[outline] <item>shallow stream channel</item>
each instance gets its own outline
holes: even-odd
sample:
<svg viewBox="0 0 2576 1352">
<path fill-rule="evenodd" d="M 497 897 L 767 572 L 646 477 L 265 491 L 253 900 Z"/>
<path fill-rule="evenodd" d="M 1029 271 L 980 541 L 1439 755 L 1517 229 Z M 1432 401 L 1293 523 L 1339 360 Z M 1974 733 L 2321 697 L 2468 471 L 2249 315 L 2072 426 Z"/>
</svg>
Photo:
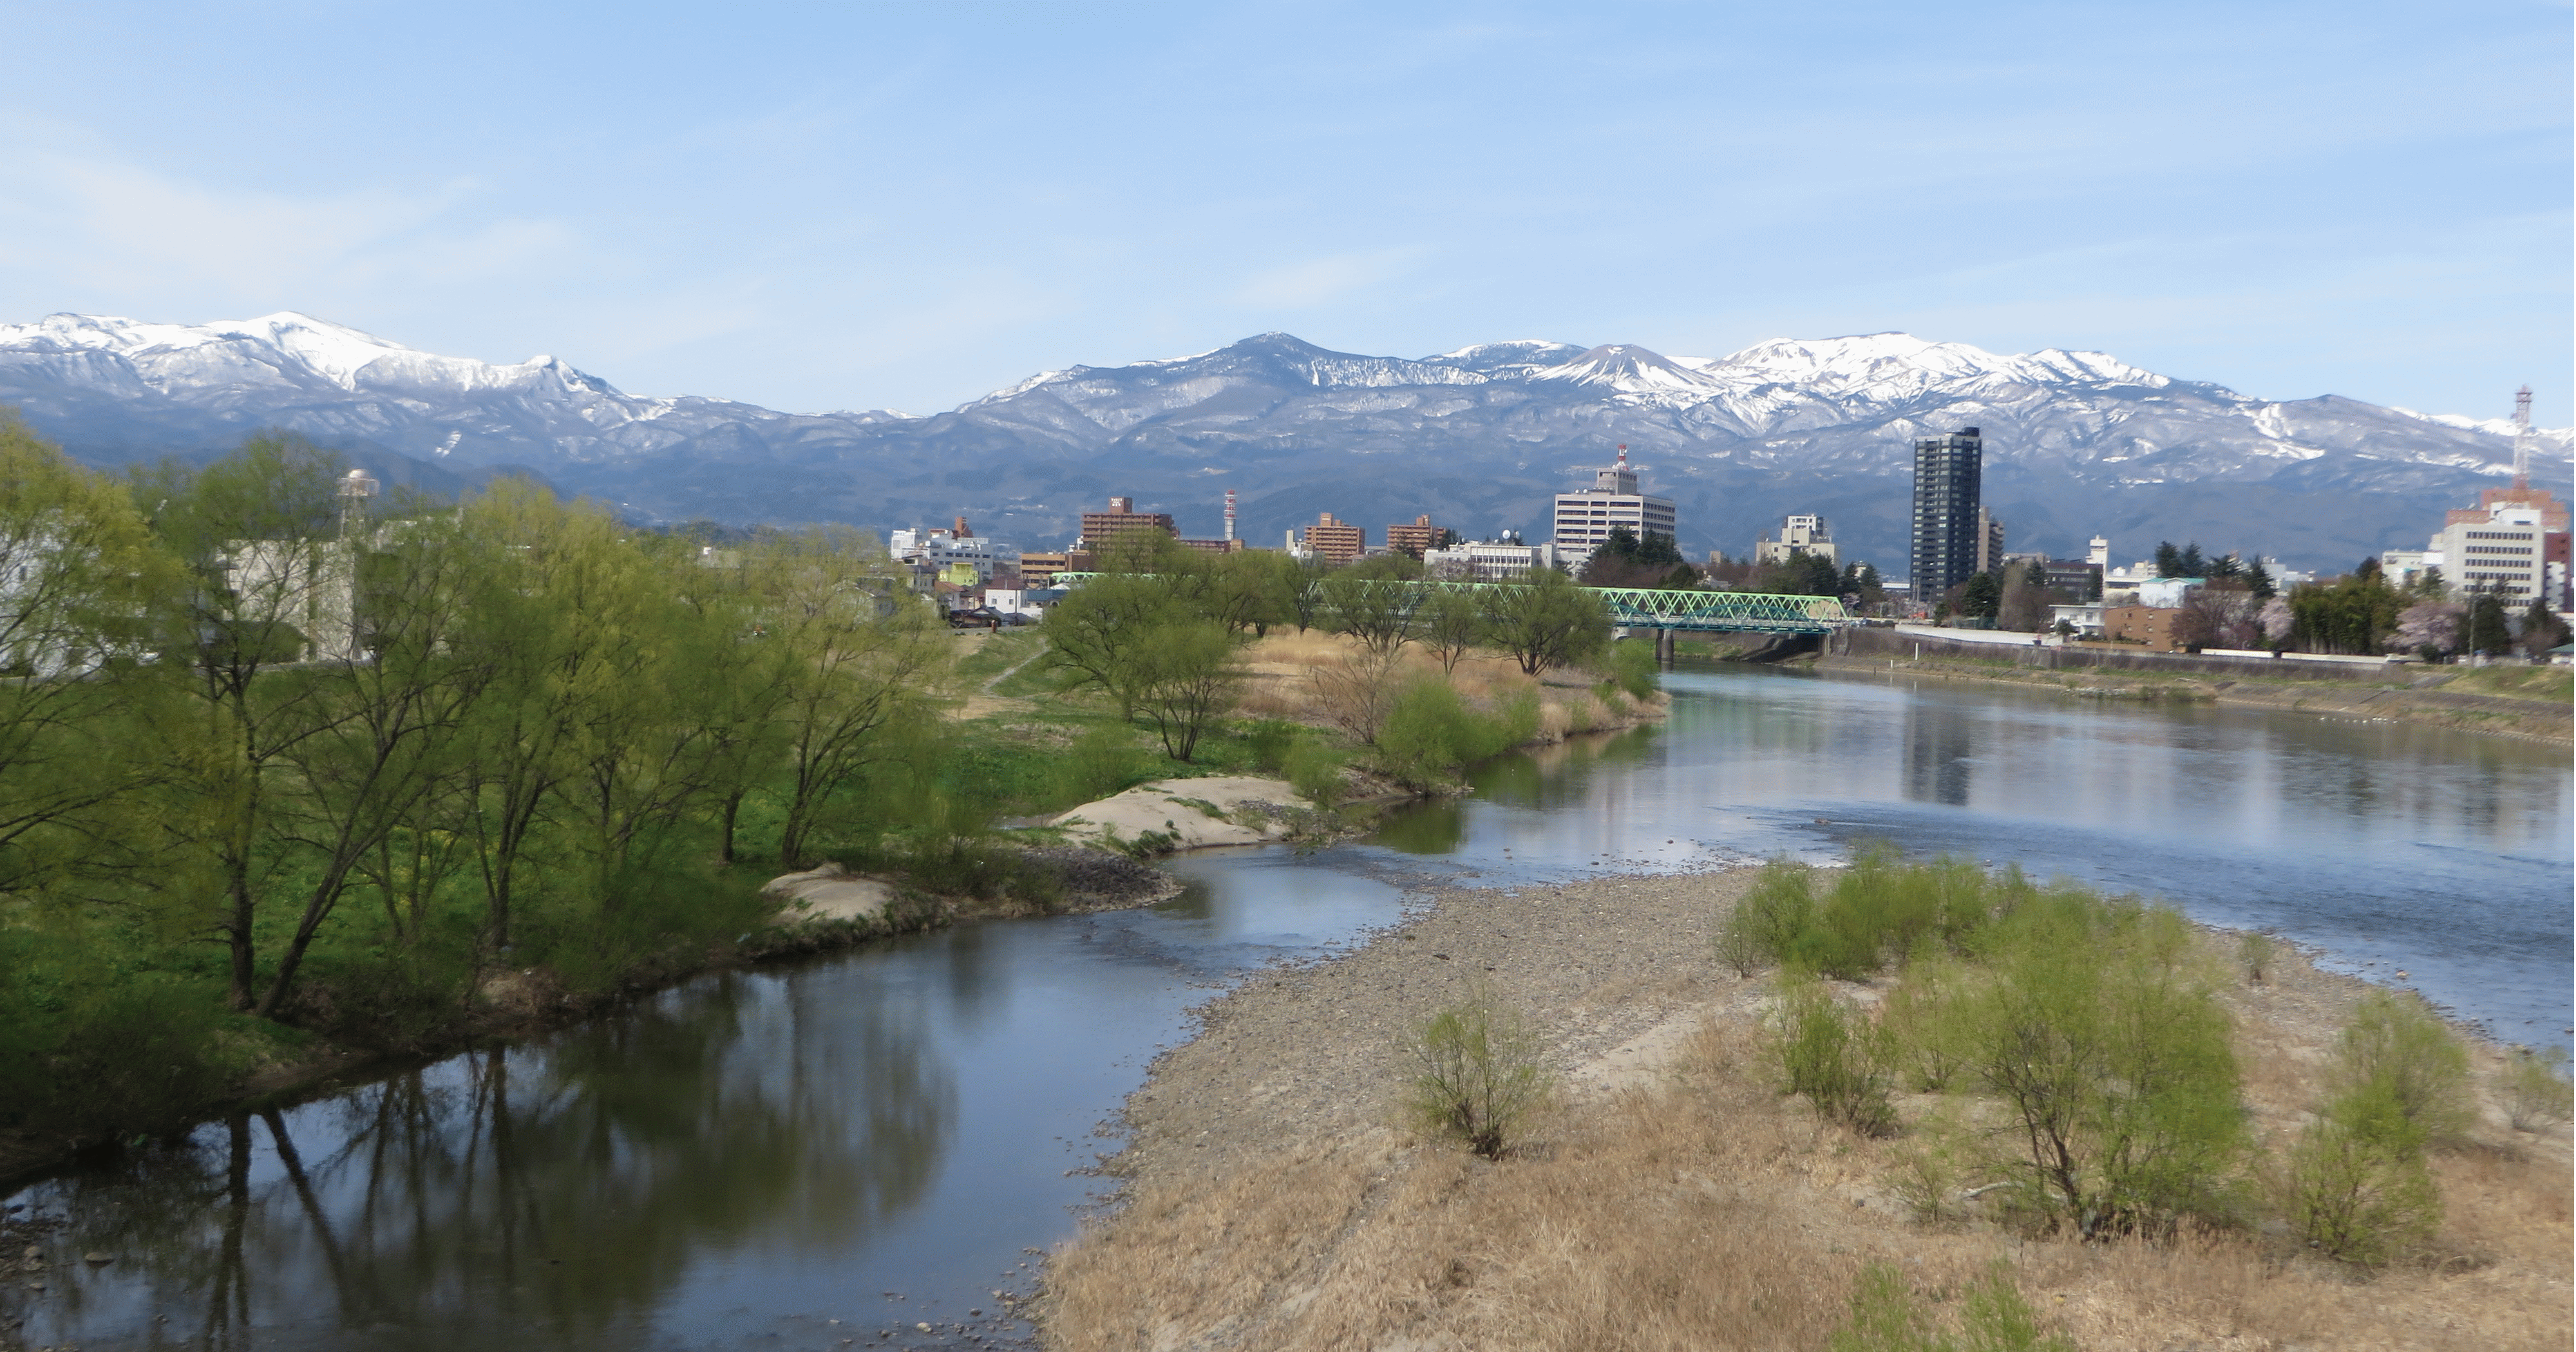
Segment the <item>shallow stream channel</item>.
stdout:
<svg viewBox="0 0 2576 1352">
<path fill-rule="evenodd" d="M 2326 965 L 2413 988 L 2506 1041 L 2567 1044 L 2570 1025 L 2571 773 L 2566 748 L 2404 724 L 2346 723 L 2272 711 L 2099 703 L 2009 688 L 1689 666 L 1667 677 L 1675 707 L 1667 724 L 1486 766 L 1471 797 L 1403 810 L 1369 840 L 1304 854 L 1281 848 L 1200 853 L 1169 864 L 1192 885 L 1174 901 L 1136 912 L 977 923 L 790 965 L 705 977 L 559 1034 L 407 1069 L 19 1186 L 3 1199 L 14 1234 L 35 1233 L 48 1267 L 0 1280 L 0 1347 L 326 1349 L 695 1349 L 1025 1345 L 1031 1330 L 1013 1316 L 1042 1259 L 1110 1187 L 1094 1168 L 1118 1143 L 1109 1124 L 1158 1051 L 1190 1036 L 1188 1008 L 1268 963 L 1317 961 L 1402 919 L 1410 898 L 1445 882 L 1510 887 L 1623 872 L 1690 871 L 1783 854 L 1824 862 L 1869 839 L 2162 896 L 2215 925 L 2266 928 L 2323 951 Z"/>
</svg>

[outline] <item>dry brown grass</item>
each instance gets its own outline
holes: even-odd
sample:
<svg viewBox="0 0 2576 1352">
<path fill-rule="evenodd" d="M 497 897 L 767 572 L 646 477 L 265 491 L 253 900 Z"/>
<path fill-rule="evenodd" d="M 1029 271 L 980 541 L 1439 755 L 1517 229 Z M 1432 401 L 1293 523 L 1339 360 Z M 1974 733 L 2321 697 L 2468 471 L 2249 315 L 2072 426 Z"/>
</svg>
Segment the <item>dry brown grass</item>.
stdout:
<svg viewBox="0 0 2576 1352">
<path fill-rule="evenodd" d="M 1361 647 L 1352 639 L 1319 631 L 1275 633 L 1251 645 L 1242 658 L 1249 675 L 1237 710 L 1245 716 L 1288 719 L 1326 727 L 1344 727 L 1349 721 L 1330 707 L 1345 682 L 1340 675 L 1358 664 Z M 1467 700 L 1490 709 L 1524 692 L 1536 691 L 1541 701 L 1540 742 L 1560 741 L 1567 735 L 1627 728 L 1660 715 L 1667 702 L 1659 695 L 1641 703 L 1622 696 L 1615 707 L 1606 707 L 1589 690 L 1599 677 L 1584 672 L 1550 672 L 1543 678 L 1528 677 L 1509 657 L 1477 652 L 1462 658 L 1448 680 Z M 1410 644 L 1394 660 L 1389 676 L 1396 681 L 1442 675 L 1437 658 Z"/>
<path fill-rule="evenodd" d="M 1871 1141 L 1819 1126 L 1798 1104 L 1770 1092 L 1742 1001 L 1711 1017 L 1664 1066 L 1590 1082 L 1541 1127 L 1538 1145 L 1491 1165 L 1385 1126 L 1332 1139 L 1285 1141 L 1270 1158 L 1217 1175 L 1144 1182 L 1124 1210 L 1052 1261 L 1046 1327 L 1052 1345 L 1074 1352 L 1114 1349 L 1583 1349 L 1821 1348 L 1842 1320 L 1861 1264 L 1895 1262 L 1926 1297 L 1940 1303 L 2003 1258 L 2041 1318 L 2086 1349 L 2566 1349 L 2571 1340 L 2569 1133 L 2511 1134 L 2492 1116 L 2470 1141 L 2435 1160 L 2449 1218 L 2429 1253 L 2375 1274 L 2319 1263 L 2263 1228 L 2091 1245 L 2017 1235 L 1983 1222 L 1929 1226 L 1912 1221 L 1891 1190 L 1907 1140 Z M 2313 1097 L 2323 1049 L 2359 987 L 2285 959 L 2283 977 L 2235 997 L 2258 1128 L 2284 1137 Z"/>
</svg>

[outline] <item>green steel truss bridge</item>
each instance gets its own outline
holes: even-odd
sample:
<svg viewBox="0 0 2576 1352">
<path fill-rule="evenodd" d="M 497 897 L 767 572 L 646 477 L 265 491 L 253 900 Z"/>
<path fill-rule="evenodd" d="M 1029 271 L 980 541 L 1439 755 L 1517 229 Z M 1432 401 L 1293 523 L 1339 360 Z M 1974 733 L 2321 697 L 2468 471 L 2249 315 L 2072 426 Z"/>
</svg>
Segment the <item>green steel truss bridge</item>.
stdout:
<svg viewBox="0 0 2576 1352">
<path fill-rule="evenodd" d="M 1836 597 L 1623 588 L 1586 588 L 1603 599 L 1614 625 L 1628 628 L 1785 634 L 1825 634 L 1859 623 Z M 1516 589 L 1518 584 L 1384 580 L 1372 585 L 1405 588 L 1427 594 L 1438 591 L 1478 593 Z M 1097 573 L 1062 573 L 1054 580 L 1060 585 L 1079 584 Z"/>
</svg>

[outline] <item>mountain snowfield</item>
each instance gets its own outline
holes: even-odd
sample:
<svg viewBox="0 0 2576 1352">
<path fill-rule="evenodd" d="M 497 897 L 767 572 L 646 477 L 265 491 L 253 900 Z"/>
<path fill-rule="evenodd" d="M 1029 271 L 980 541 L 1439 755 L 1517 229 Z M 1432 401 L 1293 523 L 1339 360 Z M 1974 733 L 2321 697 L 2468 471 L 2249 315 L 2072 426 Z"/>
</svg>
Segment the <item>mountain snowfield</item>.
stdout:
<svg viewBox="0 0 2576 1352">
<path fill-rule="evenodd" d="M 504 365 L 422 352 L 343 326 L 288 311 L 251 320 L 183 326 L 77 314 L 0 327 L 0 399 L 81 458 L 104 464 L 225 449 L 259 428 L 287 427 L 377 465 L 405 456 L 432 466 L 417 477 L 446 486 L 521 466 L 649 520 L 844 521 L 883 528 L 968 515 L 980 531 L 1035 546 L 1068 537 L 1077 512 L 1114 492 L 1177 515 L 1186 533 L 1215 534 L 1224 489 L 1239 491 L 1245 535 L 1261 544 L 1324 510 L 1377 527 L 1422 513 L 1473 536 L 1508 527 L 1544 533 L 1548 498 L 1627 445 L 1653 488 L 1677 499 L 1685 547 L 1747 553 L 1756 534 L 1788 512 L 1824 511 L 1850 554 L 1902 569 L 1911 438 L 1973 425 L 1985 430 L 1988 502 L 2006 522 L 2008 548 L 2070 552 L 2101 531 L 2125 560 L 2170 537 L 2338 569 L 2377 549 L 2420 541 L 2450 507 L 2510 474 L 2511 426 L 2504 419 L 2418 413 L 2332 396 L 2277 403 L 2132 367 L 2105 353 L 2055 350 L 2009 356 L 1900 333 L 1765 342 L 1719 358 L 1668 356 L 1631 344 L 1492 342 L 1416 359 L 1338 353 L 1274 332 L 1189 357 L 1043 372 L 948 412 L 918 418 L 890 410 L 793 414 L 711 397 L 636 397 L 548 355 Z M 2542 432 L 2535 477 L 2563 489 L 2576 434 Z"/>
</svg>

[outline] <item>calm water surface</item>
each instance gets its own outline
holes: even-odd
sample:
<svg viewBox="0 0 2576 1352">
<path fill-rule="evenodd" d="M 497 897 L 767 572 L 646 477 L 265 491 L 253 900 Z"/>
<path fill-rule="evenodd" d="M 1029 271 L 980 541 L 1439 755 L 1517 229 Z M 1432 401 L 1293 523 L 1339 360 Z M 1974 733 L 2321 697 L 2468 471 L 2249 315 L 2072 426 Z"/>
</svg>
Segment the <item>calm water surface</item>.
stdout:
<svg viewBox="0 0 2576 1352">
<path fill-rule="evenodd" d="M 1064 1238 L 1100 1180 L 1083 1171 L 1115 1143 L 1095 1132 L 1212 987 L 1272 960 L 1314 958 L 1399 918 L 1408 873 L 1512 884 L 1789 854 L 1824 860 L 1869 837 L 2167 896 L 2213 922 L 2275 928 L 2356 969 L 2410 983 L 2513 1041 L 2568 1040 L 2570 986 L 2570 769 L 2564 750 L 2400 725 L 2342 724 L 2256 711 L 2104 707 L 2013 691 L 1763 672 L 1683 671 L 1668 726 L 1490 766 L 1472 798 L 1403 813 L 1374 842 L 1324 852 L 1238 851 L 1181 860 L 1191 892 L 1160 908 L 1104 916 L 980 923 L 789 968 L 705 978 L 580 1029 L 403 1073 L 23 1188 L 7 1201 L 68 1224 L 45 1244 L 56 1256 L 111 1252 L 113 1265 L 54 1267 L 42 1292 L 0 1285 L 0 1317 L 24 1346 L 282 1348 L 834 1348 L 894 1331 L 955 1346 L 954 1323 L 1007 1339 L 993 1291 L 1025 1289 L 1031 1252 Z"/>
</svg>

